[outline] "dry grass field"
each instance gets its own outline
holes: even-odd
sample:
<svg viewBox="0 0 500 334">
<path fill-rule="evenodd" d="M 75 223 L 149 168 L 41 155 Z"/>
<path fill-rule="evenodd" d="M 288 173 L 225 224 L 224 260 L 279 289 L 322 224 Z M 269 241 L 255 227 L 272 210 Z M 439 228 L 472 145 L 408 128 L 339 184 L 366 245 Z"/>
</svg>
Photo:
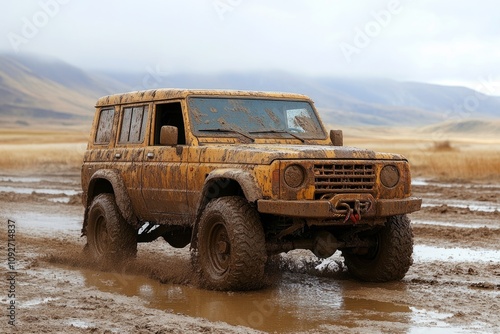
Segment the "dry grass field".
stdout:
<svg viewBox="0 0 500 334">
<path fill-rule="evenodd" d="M 413 176 L 423 177 L 444 180 L 500 180 L 500 139 L 455 138 L 445 139 L 427 134 L 414 134 L 408 136 L 409 131 L 402 131 L 398 134 L 393 131 L 372 131 L 368 129 L 348 129 L 344 131 L 345 136 L 344 145 L 366 148 L 384 152 L 401 153 L 411 162 Z M 24 172 L 28 173 L 34 170 L 46 172 L 74 172 L 79 170 L 88 135 L 85 130 L 65 131 L 49 130 L 45 131 L 37 130 L 0 130 L 0 170 L 7 172 Z M 359 136 L 358 133 L 363 133 L 363 137 Z"/>
<path fill-rule="evenodd" d="M 82 162 L 83 153 L 85 151 L 88 134 L 83 131 L 73 131 L 69 132 L 65 131 L 17 130 L 0 130 L 0 170 L 3 172 L 10 172 L 27 173 L 35 171 L 43 173 L 72 172 L 79 170 Z"/>
<path fill-rule="evenodd" d="M 369 129 L 348 129 L 345 133 L 344 145 L 362 147 L 379 151 L 403 154 L 410 162 L 413 176 L 444 180 L 474 180 L 479 181 L 500 180 L 500 137 L 488 136 L 463 136 L 457 137 L 441 134 L 437 135 L 432 133 L 412 133 L 405 128 L 398 131 L 375 132 Z M 363 133 L 362 137 L 356 134 Z"/>
</svg>

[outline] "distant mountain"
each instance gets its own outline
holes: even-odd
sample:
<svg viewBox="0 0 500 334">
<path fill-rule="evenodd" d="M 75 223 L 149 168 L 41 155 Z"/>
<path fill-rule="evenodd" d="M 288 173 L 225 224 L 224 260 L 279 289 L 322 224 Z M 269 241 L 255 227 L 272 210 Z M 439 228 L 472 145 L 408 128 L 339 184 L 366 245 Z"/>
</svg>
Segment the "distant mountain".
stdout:
<svg viewBox="0 0 500 334">
<path fill-rule="evenodd" d="M 425 126 L 455 120 L 482 119 L 500 119 L 500 98 L 487 96 L 463 87 L 454 87 L 379 79 L 316 78 L 280 72 L 260 72 L 209 74 L 163 74 L 148 70 L 143 73 L 122 73 L 85 71 L 56 59 L 5 54 L 0 56 L 0 123 L 3 127 L 48 124 L 57 125 L 88 124 L 93 115 L 93 105 L 100 96 L 133 90 L 140 90 L 164 87 L 189 88 L 230 89 L 294 92 L 306 94 L 313 99 L 325 122 L 335 127 L 348 126 Z"/>
<path fill-rule="evenodd" d="M 66 63 L 48 58 L 5 55 L 0 55 L 0 123 L 5 126 L 20 125 L 40 125 L 44 124 L 61 125 L 77 125 L 89 120 L 93 117 L 93 106 L 97 98 L 103 95 L 129 89 L 128 87 L 108 78 L 90 74 Z"/>
<path fill-rule="evenodd" d="M 401 125 L 422 126 L 457 118 L 469 117 L 478 118 L 500 118 L 500 98 L 485 95 L 465 87 L 454 87 L 412 82 L 400 82 L 392 80 L 375 79 L 316 78 L 280 72 L 258 72 L 256 73 L 225 73 L 216 75 L 178 74 L 163 76 L 145 73 L 141 75 L 133 75 L 129 73 L 101 73 L 132 87 L 141 89 L 165 87 L 191 88 L 240 89 L 293 92 L 305 94 L 311 97 L 327 123 L 342 125 Z M 150 86 L 140 87 L 145 81 Z"/>
<path fill-rule="evenodd" d="M 496 120 L 467 119 L 466 119 L 462 120 L 454 120 L 432 125 L 426 126 L 419 129 L 419 132 L 424 133 L 441 133 L 458 136 L 463 135 L 472 136 L 474 135 L 484 137 L 493 137 L 498 139 L 500 136 L 500 119 Z"/>
</svg>

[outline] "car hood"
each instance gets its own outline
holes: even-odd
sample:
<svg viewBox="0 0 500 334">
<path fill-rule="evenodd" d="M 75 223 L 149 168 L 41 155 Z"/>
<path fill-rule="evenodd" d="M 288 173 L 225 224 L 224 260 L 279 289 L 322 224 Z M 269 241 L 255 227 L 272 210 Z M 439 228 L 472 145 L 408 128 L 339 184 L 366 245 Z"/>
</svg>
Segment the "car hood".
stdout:
<svg viewBox="0 0 500 334">
<path fill-rule="evenodd" d="M 406 160 L 402 155 L 396 154 L 376 152 L 371 150 L 343 146 L 309 145 L 259 144 L 240 144 L 236 145 L 226 144 L 218 144 L 212 145 L 208 145 L 199 147 L 201 151 L 199 156 L 201 162 L 214 163 L 219 163 L 223 162 L 230 163 L 261 164 L 269 164 L 276 160 L 321 160 L 334 159 L 357 160 Z"/>
</svg>

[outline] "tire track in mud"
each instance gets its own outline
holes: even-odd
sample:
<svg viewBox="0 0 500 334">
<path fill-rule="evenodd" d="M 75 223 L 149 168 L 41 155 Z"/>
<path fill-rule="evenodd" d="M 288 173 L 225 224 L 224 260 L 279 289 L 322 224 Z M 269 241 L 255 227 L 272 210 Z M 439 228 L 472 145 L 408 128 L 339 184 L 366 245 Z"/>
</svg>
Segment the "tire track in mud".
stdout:
<svg viewBox="0 0 500 334">
<path fill-rule="evenodd" d="M 477 247 L 497 249 L 497 248 L 500 243 L 500 228 L 491 228 L 486 226 L 475 228 L 466 228 L 443 226 L 413 224 L 413 230 L 418 242 L 423 244 L 438 245 L 462 246 L 464 244 L 468 247 Z"/>
<path fill-rule="evenodd" d="M 40 255 L 38 260 L 56 265 L 62 265 L 72 267 L 76 269 L 80 268 L 106 272 L 142 276 L 164 283 L 187 285 L 195 285 L 198 283 L 188 258 L 178 250 L 175 254 L 167 255 L 162 255 L 158 249 L 156 252 L 148 251 L 140 251 L 136 259 L 119 262 L 108 261 L 96 262 L 91 259 L 86 253 L 82 244 L 74 244 L 70 242 L 62 242 L 56 239 L 34 239 L 34 244 L 39 244 L 43 245 L 44 249 L 39 249 Z"/>
</svg>

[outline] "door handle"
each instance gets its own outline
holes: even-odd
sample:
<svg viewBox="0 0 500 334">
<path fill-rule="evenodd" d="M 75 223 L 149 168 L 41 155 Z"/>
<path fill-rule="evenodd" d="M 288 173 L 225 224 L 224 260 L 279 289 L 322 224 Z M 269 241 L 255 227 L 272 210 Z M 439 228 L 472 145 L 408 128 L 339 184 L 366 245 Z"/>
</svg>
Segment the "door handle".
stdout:
<svg viewBox="0 0 500 334">
<path fill-rule="evenodd" d="M 151 159 L 154 158 L 154 153 L 150 152 L 148 153 L 147 154 L 147 158 Z"/>
<path fill-rule="evenodd" d="M 121 157 L 121 153 L 116 153 L 115 156 L 116 159 L 120 159 Z"/>
</svg>

